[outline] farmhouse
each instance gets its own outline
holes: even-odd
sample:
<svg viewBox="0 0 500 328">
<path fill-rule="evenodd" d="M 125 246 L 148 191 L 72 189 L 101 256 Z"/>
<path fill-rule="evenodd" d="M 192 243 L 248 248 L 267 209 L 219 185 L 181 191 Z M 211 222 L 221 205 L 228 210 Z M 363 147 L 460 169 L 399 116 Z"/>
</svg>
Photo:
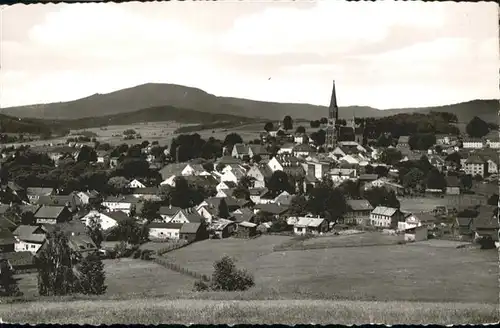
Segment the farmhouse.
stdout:
<svg viewBox="0 0 500 328">
<path fill-rule="evenodd" d="M 243 221 L 243 222 L 238 223 L 237 232 L 237 236 L 240 237 L 245 238 L 249 238 L 255 236 L 257 233 L 257 224 L 252 223 L 247 221 Z"/>
<path fill-rule="evenodd" d="M 102 202 L 102 206 L 107 207 L 111 211 L 122 211 L 129 215 L 133 209 L 137 210 L 137 204 L 139 203 L 139 199 L 133 196 L 129 195 L 125 195 L 123 196 L 109 196 Z"/>
<path fill-rule="evenodd" d="M 405 241 L 416 242 L 426 240 L 428 239 L 428 228 L 425 226 L 417 226 L 415 227 L 409 228 L 404 231 L 405 233 L 404 237 Z"/>
<path fill-rule="evenodd" d="M 208 234 L 207 227 L 205 224 L 201 223 L 184 223 L 180 229 L 179 234 L 180 232 L 180 239 L 185 241 L 192 242 L 201 240 L 206 239 L 208 238 Z"/>
<path fill-rule="evenodd" d="M 181 209 L 180 207 L 172 207 L 171 205 L 169 206 L 161 206 L 159 210 L 159 214 L 166 223 L 170 222 L 174 217 Z"/>
<path fill-rule="evenodd" d="M 26 191 L 27 195 L 28 198 L 31 203 L 35 203 L 41 195 L 42 196 L 46 196 L 55 195 L 56 193 L 55 189 L 54 188 L 36 187 L 28 187 Z"/>
<path fill-rule="evenodd" d="M 449 195 L 459 195 L 460 193 L 460 184 L 459 179 L 455 176 L 447 176 L 446 179 L 447 185 L 446 190 L 446 194 Z"/>
<path fill-rule="evenodd" d="M 149 238 L 153 240 L 156 239 L 179 239 L 180 234 L 180 230 L 184 223 L 173 223 L 153 222 L 148 225 L 149 231 Z"/>
<path fill-rule="evenodd" d="M 210 235 L 214 238 L 222 239 L 231 236 L 236 229 L 236 225 L 235 222 L 229 220 L 223 219 L 219 219 L 219 220 L 212 222 L 209 227 L 209 231 Z"/>
<path fill-rule="evenodd" d="M 485 209 L 480 211 L 479 215 L 473 219 L 471 226 L 471 230 L 474 234 L 474 239 L 486 236 L 491 237 L 495 241 L 499 241 L 499 224 L 498 219 L 493 212 Z"/>
<path fill-rule="evenodd" d="M 399 222 L 403 217 L 403 215 L 399 209 L 382 206 L 378 206 L 370 213 L 370 221 L 372 226 L 383 228 L 397 228 Z"/>
<path fill-rule="evenodd" d="M 98 200 L 99 198 L 99 194 L 97 191 L 93 190 L 94 191 L 79 192 L 76 194 L 77 196 L 80 200 L 81 204 L 86 205 Z"/>
<path fill-rule="evenodd" d="M 253 165 L 248 171 L 246 174 L 249 177 L 253 178 L 253 187 L 256 188 L 264 188 L 265 186 L 266 179 L 269 179 L 272 175 L 273 172 L 271 170 L 267 165 Z"/>
<path fill-rule="evenodd" d="M 344 221 L 346 224 L 369 225 L 370 221 L 370 214 L 373 210 L 373 206 L 366 200 L 362 199 L 363 200 L 348 200 L 347 203 L 348 208 L 347 212 L 344 217 Z"/>
<path fill-rule="evenodd" d="M 36 254 L 46 240 L 46 235 L 44 230 L 38 226 L 20 225 L 13 233 L 15 240 L 15 251 L 18 252 L 28 251 L 34 254 Z"/>
<path fill-rule="evenodd" d="M 193 209 L 182 209 L 176 213 L 170 222 L 173 223 L 201 223 L 205 221 L 204 218 Z"/>
<path fill-rule="evenodd" d="M 56 224 L 71 220 L 71 214 L 66 206 L 46 206 L 44 205 L 36 212 L 34 216 L 37 224 Z"/>
<path fill-rule="evenodd" d="M 155 200 L 158 201 L 162 199 L 159 195 L 159 188 L 155 187 L 145 187 L 141 188 L 137 188 L 131 189 L 131 195 L 139 199 L 151 200 Z"/>
<path fill-rule="evenodd" d="M 432 230 L 435 226 L 436 218 L 432 214 L 428 213 L 424 213 L 414 214 L 409 213 L 404 216 L 404 219 L 398 222 L 398 230 L 405 231 L 416 227 L 420 227 L 424 226 Z"/>
<path fill-rule="evenodd" d="M 146 185 L 137 179 L 133 179 L 132 182 L 131 180 L 127 186 L 127 187 L 132 189 L 139 188 L 146 188 Z"/>
<path fill-rule="evenodd" d="M 88 226 L 93 218 L 98 222 L 99 222 L 103 231 L 107 231 L 117 226 L 119 223 L 129 219 L 129 216 L 125 213 L 121 211 L 106 211 L 102 212 L 96 211 L 90 211 L 88 214 L 81 218 L 81 220 L 84 224 Z"/>
<path fill-rule="evenodd" d="M 315 234 L 322 234 L 328 230 L 328 223 L 325 219 L 321 218 L 305 217 L 300 217 L 297 221 L 294 226 L 294 232 L 296 235 Z"/>
</svg>

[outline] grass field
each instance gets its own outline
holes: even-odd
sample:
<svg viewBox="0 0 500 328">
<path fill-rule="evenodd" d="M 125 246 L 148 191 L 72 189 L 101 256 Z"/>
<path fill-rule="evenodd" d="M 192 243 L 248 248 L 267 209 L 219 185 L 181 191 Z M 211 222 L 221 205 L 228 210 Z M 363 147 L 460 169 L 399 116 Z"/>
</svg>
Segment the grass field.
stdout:
<svg viewBox="0 0 500 328">
<path fill-rule="evenodd" d="M 395 236 L 385 235 L 381 233 L 371 232 L 357 234 L 338 236 L 323 236 L 304 240 L 302 244 L 306 246 L 315 246 L 328 248 L 329 247 L 345 247 L 371 245 L 391 245 L 403 240 L 403 236 Z"/>
<path fill-rule="evenodd" d="M 247 301 L 172 300 L 148 298 L 150 299 L 111 301 L 85 301 L 34 303 L 5 305 L 0 308 L 0 317 L 3 321 L 20 323 L 85 324 L 97 325 L 104 324 L 236 324 L 364 324 L 372 323 L 395 324 L 473 324 L 492 323 L 498 321 L 498 309 L 496 305 L 470 304 L 383 302 L 346 302 L 303 300 Z"/>
<path fill-rule="evenodd" d="M 385 301 L 466 302 L 494 303 L 498 302 L 499 289 L 498 284 L 498 254 L 496 250 L 488 251 L 450 247 L 434 246 L 432 241 L 421 244 L 383 246 L 373 247 L 354 247 L 275 252 L 270 252 L 269 247 L 279 241 L 271 242 L 277 236 L 264 236 L 239 245 L 230 240 L 208 240 L 165 254 L 168 259 L 188 269 L 204 274 L 211 274 L 213 262 L 219 259 L 226 254 L 234 257 L 237 261 L 237 266 L 244 268 L 254 274 L 257 286 L 268 286 L 270 292 L 285 298 L 343 299 L 352 300 Z"/>
<path fill-rule="evenodd" d="M 151 296 L 158 295 L 163 295 L 171 293 L 182 293 L 191 290 L 193 286 L 194 280 L 189 277 L 165 268 L 152 262 L 135 259 L 125 258 L 120 259 L 104 260 L 106 273 L 107 296 L 134 295 L 147 295 Z M 28 297 L 37 295 L 37 277 L 36 273 L 20 274 L 18 283 L 21 291 Z"/>
<path fill-rule="evenodd" d="M 398 198 L 401 206 L 401 210 L 415 213 L 422 212 L 428 212 L 433 210 L 437 206 L 446 206 L 449 208 L 454 208 L 461 209 L 478 204 L 482 204 L 486 203 L 487 199 L 485 196 L 477 195 L 471 194 L 473 195 L 462 195 L 458 196 L 447 195 L 442 198 L 436 197 L 426 197 Z"/>
</svg>

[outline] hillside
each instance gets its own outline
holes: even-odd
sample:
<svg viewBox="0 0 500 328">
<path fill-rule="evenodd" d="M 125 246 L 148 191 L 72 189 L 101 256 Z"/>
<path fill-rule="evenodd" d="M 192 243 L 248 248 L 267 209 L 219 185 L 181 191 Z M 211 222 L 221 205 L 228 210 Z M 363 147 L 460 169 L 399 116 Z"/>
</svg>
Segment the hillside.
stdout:
<svg viewBox="0 0 500 328">
<path fill-rule="evenodd" d="M 280 120 L 286 115 L 290 115 L 296 119 L 319 119 L 327 114 L 327 107 L 307 104 L 295 104 L 267 102 L 227 97 L 218 97 L 196 88 L 170 84 L 160 84 L 150 83 L 105 94 L 97 94 L 74 101 L 4 108 L 2 113 L 14 116 L 56 120 L 63 120 L 87 118 L 128 113 L 148 108 L 167 106 L 190 109 L 205 113 L 234 115 L 246 117 Z M 382 110 L 366 106 L 357 106 L 341 107 L 339 113 L 340 118 L 351 118 L 354 114 L 358 117 L 379 117 L 392 115 L 404 112 L 414 112 L 445 111 L 455 113 L 461 122 L 468 121 L 475 115 L 479 115 L 485 120 L 496 119 L 498 111 L 498 102 L 494 100 L 476 100 L 469 102 L 437 107 L 415 108 L 405 108 Z M 330 95 L 324 95 L 327 100 Z"/>
<path fill-rule="evenodd" d="M 43 135 L 51 133 L 64 133 L 64 128 L 57 126 L 52 125 L 51 123 L 36 119 L 27 119 L 25 118 L 21 119 L 13 117 L 6 115 L 0 114 L 0 132 L 8 134 L 24 134 Z"/>
<path fill-rule="evenodd" d="M 94 127 L 99 127 L 113 125 L 123 125 L 134 124 L 144 122 L 150 122 L 173 121 L 180 123 L 201 123 L 230 122 L 236 124 L 247 123 L 256 121 L 255 119 L 233 115 L 223 114 L 215 114 L 186 109 L 182 109 L 170 106 L 163 106 L 159 107 L 148 108 L 126 113 L 91 117 L 72 120 L 53 120 L 47 121 L 53 126 L 64 126 L 73 129 L 82 129 Z"/>
</svg>

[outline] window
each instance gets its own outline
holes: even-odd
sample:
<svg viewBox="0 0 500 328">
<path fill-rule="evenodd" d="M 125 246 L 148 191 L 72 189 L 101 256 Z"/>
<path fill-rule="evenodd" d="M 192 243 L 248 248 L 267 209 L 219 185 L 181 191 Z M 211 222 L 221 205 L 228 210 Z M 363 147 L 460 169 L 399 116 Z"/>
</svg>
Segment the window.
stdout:
<svg viewBox="0 0 500 328">
<path fill-rule="evenodd" d="M 34 249 L 36 246 L 34 245 L 30 245 L 30 248 Z"/>
</svg>

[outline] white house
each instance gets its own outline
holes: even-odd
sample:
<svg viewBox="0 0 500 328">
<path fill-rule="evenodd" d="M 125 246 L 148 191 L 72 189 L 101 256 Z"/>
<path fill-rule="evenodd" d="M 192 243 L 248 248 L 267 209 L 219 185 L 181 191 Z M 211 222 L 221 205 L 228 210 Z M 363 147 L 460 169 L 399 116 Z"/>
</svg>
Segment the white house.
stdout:
<svg viewBox="0 0 500 328">
<path fill-rule="evenodd" d="M 222 175 L 220 178 L 221 181 L 226 182 L 226 181 L 235 183 L 236 185 L 240 180 L 240 179 L 246 175 L 246 173 L 244 170 L 240 169 L 236 169 L 232 168 L 234 169 L 229 170 L 222 174 Z"/>
<path fill-rule="evenodd" d="M 115 227 L 118 226 L 119 222 L 126 221 L 129 217 L 125 212 L 119 211 L 112 211 L 114 212 L 107 211 L 103 212 L 95 211 L 91 211 L 80 220 L 87 226 L 89 225 L 92 219 L 96 219 L 100 223 L 102 230 L 106 231 Z"/>
<path fill-rule="evenodd" d="M 487 169 L 489 174 L 497 174 L 498 172 L 498 163 L 491 159 L 488 159 L 487 162 Z"/>
<path fill-rule="evenodd" d="M 168 239 L 172 239 L 174 240 L 179 239 L 180 234 L 180 230 L 184 223 L 171 223 L 157 222 L 153 222 L 148 225 L 149 231 L 149 238 L 153 240 L 155 239 L 159 239 L 163 240 Z"/>
<path fill-rule="evenodd" d="M 85 205 L 90 203 L 89 202 L 93 199 L 95 199 L 100 196 L 99 195 L 97 191 L 91 191 L 83 192 L 81 191 L 76 194 L 79 199 L 80 199 L 81 203 Z"/>
<path fill-rule="evenodd" d="M 198 164 L 187 164 L 185 168 L 181 171 L 181 175 L 186 176 L 199 175 L 203 176 L 210 175 L 210 173 L 205 170 L 202 165 Z"/>
<path fill-rule="evenodd" d="M 307 217 L 298 217 L 294 225 L 294 232 L 296 235 L 315 234 L 321 234 L 328 231 L 328 225 L 327 221 L 323 218 L 317 217 L 318 218 L 311 217 L 305 216 Z"/>
<path fill-rule="evenodd" d="M 33 254 L 36 254 L 46 240 L 46 232 L 39 226 L 19 225 L 13 233 L 15 240 L 14 248 L 15 252 L 29 251 Z"/>
<path fill-rule="evenodd" d="M 471 138 L 472 139 L 467 139 L 463 141 L 463 148 L 468 149 L 479 149 L 483 148 L 484 144 L 482 140 L 481 139 L 477 139 Z"/>
<path fill-rule="evenodd" d="M 265 187 L 265 183 L 266 179 L 272 176 L 272 172 L 268 166 L 259 166 L 255 165 L 250 168 L 246 174 L 249 177 L 253 178 L 253 187 L 256 188 L 261 188 Z"/>
<path fill-rule="evenodd" d="M 429 213 L 424 213 L 412 214 L 408 213 L 410 214 L 404 215 L 404 221 L 398 221 L 398 230 L 403 231 L 417 227 L 425 226 L 429 228 L 434 228 L 436 219 L 433 215 Z"/>
<path fill-rule="evenodd" d="M 146 188 L 146 185 L 145 185 L 140 181 L 136 179 L 132 179 L 134 180 L 130 181 L 127 187 L 132 189 L 135 188 Z"/>
<path fill-rule="evenodd" d="M 159 214 L 163 220 L 163 221 L 167 223 L 172 221 L 172 220 L 175 216 L 181 209 L 180 207 L 165 206 L 161 206 L 159 210 Z"/>
<path fill-rule="evenodd" d="M 399 222 L 403 215 L 399 209 L 382 206 L 378 206 L 370 213 L 370 221 L 371 225 L 376 227 L 383 228 L 397 228 Z"/>
<path fill-rule="evenodd" d="M 293 154 L 294 144 L 286 144 L 282 146 L 281 147 L 277 153 L 280 154 Z"/>
<path fill-rule="evenodd" d="M 175 178 L 177 177 L 176 175 L 172 175 L 161 182 L 160 185 L 168 185 L 172 187 L 175 187 Z"/>
<path fill-rule="evenodd" d="M 222 190 L 225 190 L 234 188 L 238 185 L 232 181 L 221 181 L 216 187 L 216 191 L 218 192 Z"/>
<path fill-rule="evenodd" d="M 500 149 L 500 141 L 493 141 L 488 139 L 487 141 L 487 145 L 489 148 L 496 149 Z"/>
<path fill-rule="evenodd" d="M 333 182 L 341 182 L 350 179 L 354 179 L 357 177 L 357 173 L 356 169 L 342 168 L 333 168 L 329 173 L 330 176 Z"/>
<path fill-rule="evenodd" d="M 102 206 L 103 206 L 109 209 L 109 211 L 122 211 L 129 215 L 133 208 L 139 203 L 139 199 L 130 195 L 125 196 L 109 196 L 102 202 Z"/>
<path fill-rule="evenodd" d="M 299 144 L 294 147 L 292 152 L 294 156 L 298 156 L 305 157 L 309 156 L 311 153 L 315 152 L 315 149 L 308 144 Z"/>
<path fill-rule="evenodd" d="M 173 223 L 200 223 L 204 221 L 204 218 L 195 210 L 197 209 L 182 209 L 176 213 L 170 222 Z"/>
<path fill-rule="evenodd" d="M 198 206 L 196 210 L 198 214 L 204 218 L 207 223 L 211 223 L 216 217 L 216 213 L 215 213 L 214 209 L 208 207 L 210 206 L 206 205 L 204 206 Z"/>
</svg>

